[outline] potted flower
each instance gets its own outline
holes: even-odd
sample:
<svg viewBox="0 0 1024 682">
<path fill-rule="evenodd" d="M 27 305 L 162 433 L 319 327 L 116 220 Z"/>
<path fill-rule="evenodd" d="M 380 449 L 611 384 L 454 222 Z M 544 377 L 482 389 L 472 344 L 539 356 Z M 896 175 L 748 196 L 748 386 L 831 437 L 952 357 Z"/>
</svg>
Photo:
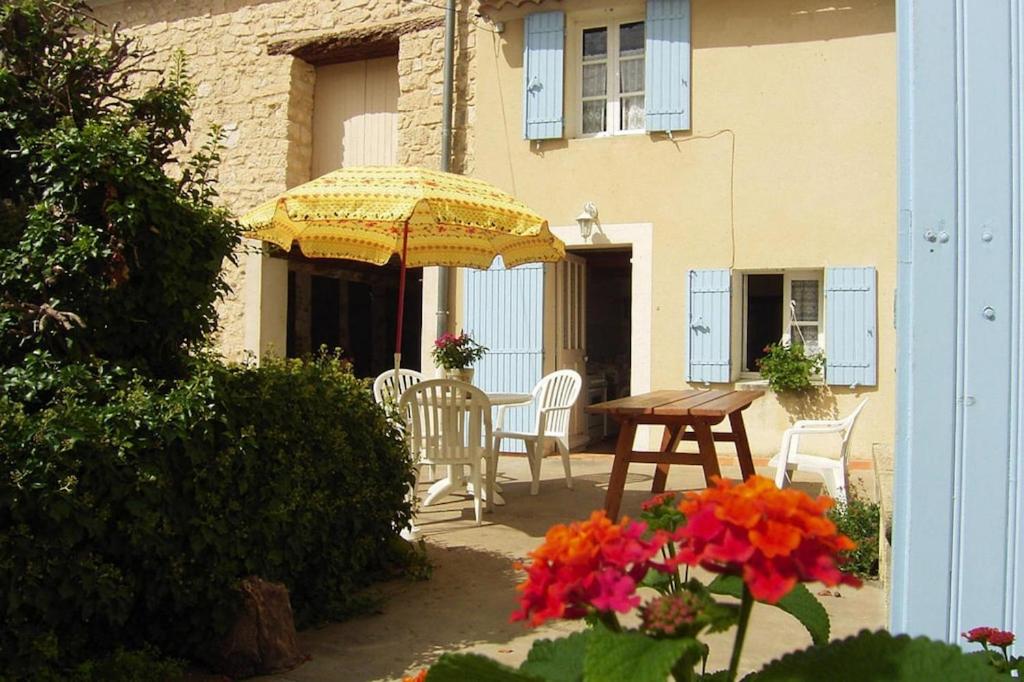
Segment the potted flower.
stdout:
<svg viewBox="0 0 1024 682">
<path fill-rule="evenodd" d="M 812 388 L 812 378 L 820 374 L 824 364 L 824 355 L 820 352 L 810 352 L 800 343 L 789 344 L 778 343 L 769 345 L 764 348 L 765 355 L 756 362 L 761 374 L 768 382 L 770 387 L 777 392 L 786 391 L 803 391 Z"/>
<path fill-rule="evenodd" d="M 458 336 L 447 332 L 435 340 L 432 355 L 436 365 L 443 370 L 445 378 L 460 380 L 471 384 L 474 371 L 471 365 L 482 357 L 488 349 L 475 341 L 463 331 Z"/>
</svg>

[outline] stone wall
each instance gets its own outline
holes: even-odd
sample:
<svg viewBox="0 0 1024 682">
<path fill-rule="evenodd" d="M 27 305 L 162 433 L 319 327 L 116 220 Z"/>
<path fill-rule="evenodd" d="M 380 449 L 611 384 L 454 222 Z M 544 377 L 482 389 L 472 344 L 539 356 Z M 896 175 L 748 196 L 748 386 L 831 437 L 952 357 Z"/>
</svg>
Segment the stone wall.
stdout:
<svg viewBox="0 0 1024 682">
<path fill-rule="evenodd" d="M 150 66 L 165 72 L 181 49 L 196 90 L 193 147 L 200 145 L 213 124 L 224 126 L 225 139 L 218 184 L 221 198 L 238 215 L 285 189 L 310 179 L 315 66 L 289 54 L 269 54 L 270 45 L 284 41 L 301 41 L 419 18 L 443 18 L 442 1 L 428 3 L 408 0 L 139 0 L 100 2 L 94 13 L 107 24 L 118 23 L 153 53 Z M 443 64 L 443 23 L 432 22 L 431 27 L 400 34 L 398 44 L 400 81 L 398 163 L 437 167 L 439 162 Z M 227 265 L 227 278 L 234 292 L 220 305 L 219 345 L 225 356 L 237 360 L 247 351 L 260 353 L 258 335 L 246 334 L 260 314 L 260 288 L 245 279 L 261 276 L 260 259 L 241 254 L 237 266 Z M 473 35 L 467 24 L 476 16 L 476 2 L 459 7 L 458 18 L 453 170 L 468 171 L 471 145 L 467 122 L 472 120 L 474 67 L 472 63 Z M 242 249 L 260 248 L 251 242 Z"/>
</svg>

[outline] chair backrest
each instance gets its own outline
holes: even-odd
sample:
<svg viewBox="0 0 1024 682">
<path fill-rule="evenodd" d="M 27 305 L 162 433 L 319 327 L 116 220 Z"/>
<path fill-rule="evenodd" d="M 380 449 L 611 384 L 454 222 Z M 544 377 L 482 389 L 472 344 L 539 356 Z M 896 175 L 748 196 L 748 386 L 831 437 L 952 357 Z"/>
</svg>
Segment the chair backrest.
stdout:
<svg viewBox="0 0 1024 682">
<path fill-rule="evenodd" d="M 411 447 L 421 461 L 433 464 L 448 464 L 469 463 L 485 454 L 492 445 L 491 402 L 483 391 L 467 383 L 445 379 L 423 381 L 410 387 L 400 396 L 399 409 L 407 424 L 406 432 Z"/>
<path fill-rule="evenodd" d="M 373 393 L 375 401 L 379 404 L 383 404 L 387 402 L 396 403 L 401 395 L 410 387 L 423 381 L 426 377 L 418 371 L 407 369 L 398 369 L 398 391 L 395 390 L 395 371 L 391 369 L 384 372 L 377 376 L 373 384 Z"/>
<path fill-rule="evenodd" d="M 533 393 L 535 403 L 538 409 L 538 415 L 535 429 L 539 430 L 540 410 L 548 408 L 561 408 L 573 406 L 578 398 L 582 387 L 582 377 L 575 371 L 570 369 L 554 371 L 543 377 L 534 388 Z M 545 427 L 545 435 L 557 435 L 564 436 L 568 435 L 572 410 L 560 410 L 547 415 Z"/>
<path fill-rule="evenodd" d="M 847 460 L 850 440 L 857 418 L 869 400 L 865 397 L 850 414 L 841 421 L 843 426 L 840 456 L 843 461 Z"/>
</svg>

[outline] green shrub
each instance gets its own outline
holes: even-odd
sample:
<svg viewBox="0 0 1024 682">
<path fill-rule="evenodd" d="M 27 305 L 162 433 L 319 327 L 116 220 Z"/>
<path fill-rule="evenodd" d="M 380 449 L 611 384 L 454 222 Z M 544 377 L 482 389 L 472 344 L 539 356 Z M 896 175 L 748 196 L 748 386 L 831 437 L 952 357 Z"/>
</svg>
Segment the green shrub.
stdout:
<svg viewBox="0 0 1024 682">
<path fill-rule="evenodd" d="M 131 40 L 90 20 L 81 0 L 11 0 L 0 4 L 0 365 L 19 364 L 29 351 L 43 349 L 68 360 L 96 357 L 138 365 L 162 376 L 180 375 L 189 350 L 216 326 L 215 302 L 228 289 L 221 269 L 238 241 L 238 225 L 224 209 L 217 206 L 210 174 L 217 162 L 219 132 L 214 128 L 210 142 L 188 158 L 179 153 L 190 138 L 192 91 L 180 62 L 156 86 L 145 88 L 133 80 L 145 55 Z"/>
<path fill-rule="evenodd" d="M 776 391 L 800 391 L 812 388 L 811 378 L 821 372 L 825 356 L 820 352 L 807 354 L 802 344 L 771 344 L 764 349 L 766 354 L 757 361 L 760 373 L 768 382 L 770 387 Z"/>
<path fill-rule="evenodd" d="M 23 364 L 0 373 L 0 549 L 0 668 L 17 677 L 67 667 L 121 646 L 131 649 L 148 643 L 171 655 L 190 656 L 217 640 L 233 621 L 238 604 L 237 581 L 250 574 L 287 584 L 299 623 L 341 617 L 360 604 L 359 593 L 391 561 L 386 548 L 411 516 L 406 495 L 411 478 L 409 456 L 398 433 L 348 366 L 336 358 L 266 362 L 261 368 L 227 367 L 208 360 L 197 360 L 188 379 L 167 384 L 104 365 L 60 365 L 35 352 Z"/>
<path fill-rule="evenodd" d="M 830 511 L 830 517 L 841 533 L 845 534 L 857 543 L 857 547 L 847 553 L 847 563 L 843 565 L 845 570 L 861 577 L 877 577 L 879 573 L 879 538 L 880 508 L 878 504 L 849 495 L 846 505 L 838 504 Z"/>
</svg>

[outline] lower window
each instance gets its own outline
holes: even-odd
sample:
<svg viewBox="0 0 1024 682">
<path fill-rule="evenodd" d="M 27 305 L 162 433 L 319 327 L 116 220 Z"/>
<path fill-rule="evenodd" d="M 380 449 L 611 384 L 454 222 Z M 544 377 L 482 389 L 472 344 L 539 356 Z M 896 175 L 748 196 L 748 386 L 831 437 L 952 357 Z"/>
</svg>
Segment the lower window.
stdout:
<svg viewBox="0 0 1024 682">
<path fill-rule="evenodd" d="M 742 274 L 742 343 L 740 367 L 743 372 L 758 373 L 757 361 L 764 356 L 764 348 L 773 343 L 794 343 L 803 345 L 809 353 L 824 350 L 822 271 L 782 271 L 778 272 Z"/>
</svg>

